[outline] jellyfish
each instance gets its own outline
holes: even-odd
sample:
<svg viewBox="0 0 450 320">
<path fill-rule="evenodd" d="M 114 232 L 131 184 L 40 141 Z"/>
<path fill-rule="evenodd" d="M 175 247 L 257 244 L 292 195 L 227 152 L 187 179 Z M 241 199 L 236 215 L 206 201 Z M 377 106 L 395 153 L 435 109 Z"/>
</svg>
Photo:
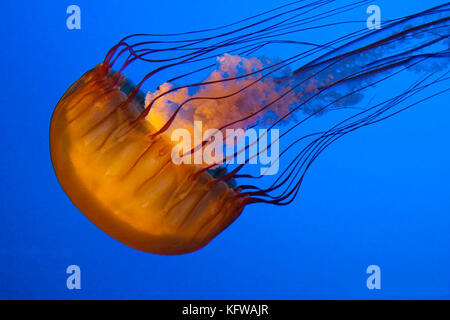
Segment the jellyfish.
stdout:
<svg viewBox="0 0 450 320">
<path fill-rule="evenodd" d="M 362 26 L 361 21 L 342 21 L 342 14 L 367 6 L 368 1 L 343 2 L 302 0 L 292 2 L 242 20 L 219 27 L 173 34 L 133 34 L 122 39 L 108 51 L 103 62 L 87 72 L 70 87 L 57 104 L 50 124 L 50 146 L 52 163 L 59 182 L 76 207 L 104 232 L 132 248 L 156 254 L 172 255 L 193 252 L 205 246 L 239 217 L 245 207 L 254 204 L 289 205 L 298 195 L 306 173 L 316 158 L 335 141 L 356 130 L 388 119 L 429 99 L 449 92 L 449 3 L 408 16 L 383 22 L 382 29 L 372 30 Z M 317 34 L 326 35 L 328 30 L 342 34 L 316 43 L 301 41 Z M 280 53 L 280 57 L 269 57 L 265 53 L 268 47 Z M 141 81 L 133 82 L 130 75 L 137 75 Z"/>
</svg>

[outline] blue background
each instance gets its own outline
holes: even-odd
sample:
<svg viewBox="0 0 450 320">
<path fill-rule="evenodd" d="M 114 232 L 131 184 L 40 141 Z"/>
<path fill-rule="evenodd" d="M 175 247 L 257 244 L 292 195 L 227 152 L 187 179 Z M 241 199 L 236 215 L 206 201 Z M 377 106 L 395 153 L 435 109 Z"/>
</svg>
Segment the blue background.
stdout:
<svg viewBox="0 0 450 320">
<path fill-rule="evenodd" d="M 131 249 L 104 234 L 77 210 L 59 186 L 50 162 L 48 136 L 50 118 L 54 107 L 67 88 L 86 71 L 102 61 L 107 50 L 126 34 L 142 32 L 161 33 L 179 32 L 224 24 L 275 7 L 280 1 L 179 1 L 46 1 L 22 2 L 3 0 L 0 5 L 1 60 L 0 161 L 0 298 L 64 299 L 93 298 L 203 299 L 400 298 L 450 298 L 450 171 L 449 130 L 450 112 L 447 95 L 438 97 L 377 125 L 360 130 L 335 143 L 315 163 L 308 174 L 301 193 L 294 203 L 286 207 L 259 205 L 248 207 L 234 224 L 201 251 L 181 256 L 158 256 Z M 401 16 L 439 4 L 445 1 L 373 1 L 380 6 L 383 19 Z M 66 267 L 72 264 L 80 265 L 82 272 L 82 291 L 66 289 Z M 82 30 L 66 29 L 66 8 L 71 4 L 80 5 L 82 17 Z M 381 290 L 368 290 L 366 268 L 373 264 L 381 266 Z M 367 16 L 363 7 L 357 19 L 365 20 Z"/>
</svg>

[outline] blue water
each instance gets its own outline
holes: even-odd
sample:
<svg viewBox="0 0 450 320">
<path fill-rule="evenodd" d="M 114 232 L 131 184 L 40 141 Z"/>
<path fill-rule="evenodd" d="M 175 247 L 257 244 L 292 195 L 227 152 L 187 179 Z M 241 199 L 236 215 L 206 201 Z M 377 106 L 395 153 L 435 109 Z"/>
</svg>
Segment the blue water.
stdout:
<svg viewBox="0 0 450 320">
<path fill-rule="evenodd" d="M 58 184 L 50 161 L 48 135 L 50 117 L 56 104 L 67 88 L 86 71 L 102 61 L 107 50 L 126 34 L 146 32 L 155 33 L 178 32 L 220 25 L 269 9 L 280 2 L 270 0 L 248 1 L 80 1 L 38 1 L 27 3 L 3 0 L 0 5 L 1 60 L 0 148 L 0 298 L 65 299 L 93 298 L 174 299 L 284 299 L 339 298 L 378 299 L 403 298 L 450 298 L 450 157 L 448 124 L 450 120 L 449 95 L 442 95 L 382 123 L 358 131 L 335 143 L 313 165 L 295 202 L 285 207 L 258 205 L 248 207 L 234 224 L 202 250 L 183 256 L 158 256 L 131 249 L 106 235 L 84 217 L 74 206 Z M 383 19 L 401 16 L 444 3 L 444 0 L 373 1 L 381 7 Z M 73 264 L 80 266 L 82 273 L 82 290 L 68 290 L 66 286 L 66 267 Z M 71 3 L 81 7 L 82 30 L 68 30 L 66 26 L 66 9 Z M 377 264 L 381 269 L 381 290 L 369 290 L 366 285 L 366 267 Z M 364 20 L 367 16 L 363 7 L 357 20 Z"/>
</svg>

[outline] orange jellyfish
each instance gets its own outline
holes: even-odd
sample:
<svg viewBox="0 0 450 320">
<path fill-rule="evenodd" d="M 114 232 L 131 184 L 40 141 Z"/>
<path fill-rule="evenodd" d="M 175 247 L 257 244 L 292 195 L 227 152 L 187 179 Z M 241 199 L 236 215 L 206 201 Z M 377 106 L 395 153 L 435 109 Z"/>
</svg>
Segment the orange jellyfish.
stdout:
<svg viewBox="0 0 450 320">
<path fill-rule="evenodd" d="M 55 108 L 50 127 L 51 157 L 56 175 L 62 187 L 77 208 L 106 233 L 130 247 L 157 254 L 183 254 L 202 248 L 238 218 L 245 206 L 254 203 L 284 205 L 292 202 L 298 193 L 306 172 L 316 158 L 333 142 L 356 129 L 379 122 L 430 98 L 448 91 L 449 25 L 449 5 L 444 5 L 400 19 L 385 22 L 381 30 L 358 29 L 320 44 L 297 41 L 304 32 L 334 30 L 345 23 L 338 20 L 342 11 L 358 8 L 365 1 L 329 8 L 332 4 L 319 1 L 298 1 L 226 26 L 205 30 L 166 35 L 142 34 L 129 36 L 123 39 L 108 52 L 104 61 L 86 73 L 69 88 Z M 272 60 L 257 54 L 269 46 L 278 46 L 281 53 L 288 46 L 295 47 L 297 54 L 286 58 Z M 173 139 L 175 131 L 181 128 L 195 135 L 199 121 L 208 133 L 195 142 L 191 135 L 181 146 Z M 141 65 L 151 66 L 149 71 L 136 86 L 125 76 L 125 72 L 136 65 L 142 71 Z M 253 169 L 254 160 L 270 151 L 273 157 L 269 167 L 259 170 Z M 195 154 L 210 154 L 210 161 L 194 162 Z M 155 78 L 157 89 L 144 93 L 144 87 Z M 231 142 L 219 140 L 220 134 L 228 138 L 230 129 L 235 130 Z M 258 135 L 252 140 L 245 132 L 259 127 Z M 280 134 L 267 143 L 270 130 L 280 130 Z M 395 93 L 383 90 L 394 85 L 398 88 Z M 264 140 L 264 148 L 254 149 Z"/>
</svg>

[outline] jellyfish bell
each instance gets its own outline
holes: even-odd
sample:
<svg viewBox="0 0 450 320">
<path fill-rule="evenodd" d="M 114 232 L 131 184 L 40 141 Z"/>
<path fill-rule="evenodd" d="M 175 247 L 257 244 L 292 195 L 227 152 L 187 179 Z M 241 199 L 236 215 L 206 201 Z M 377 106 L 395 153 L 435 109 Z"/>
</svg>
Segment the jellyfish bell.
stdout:
<svg viewBox="0 0 450 320">
<path fill-rule="evenodd" d="M 283 205 L 291 203 L 297 195 L 305 175 L 312 163 L 330 144 L 349 133 L 388 118 L 429 98 L 449 91 L 448 86 L 439 91 L 435 88 L 448 82 L 450 5 L 443 5 L 411 16 L 385 23 L 380 31 L 361 30 L 320 45 L 310 44 L 298 54 L 285 59 L 273 60 L 254 56 L 259 49 L 275 43 L 299 45 L 296 41 L 279 39 L 285 35 L 299 33 L 312 27 L 304 23 L 314 14 L 311 24 L 338 14 L 340 10 L 330 10 L 328 2 L 297 1 L 262 14 L 224 27 L 185 34 L 163 35 L 134 35 L 124 38 L 108 52 L 104 62 L 87 72 L 68 89 L 55 108 L 50 124 L 50 148 L 53 167 L 61 186 L 78 209 L 107 234 L 129 246 L 143 251 L 160 254 L 183 254 L 202 248 L 238 218 L 245 206 L 254 203 Z M 255 141 L 237 147 L 224 161 L 211 164 L 175 163 L 172 158 L 174 144 L 170 135 L 177 127 L 195 131 L 194 123 L 201 119 L 206 128 L 223 132 L 228 128 L 246 129 L 257 126 L 271 130 L 280 125 L 284 130 L 277 140 L 285 146 L 277 159 L 281 171 L 271 178 L 247 170 L 254 156 L 250 152 Z M 396 93 L 387 93 L 375 102 L 370 98 L 370 90 L 392 80 L 396 83 L 397 76 L 412 70 L 418 75 Z M 180 66 L 188 68 L 146 95 L 141 91 L 147 80 L 166 71 L 173 73 Z M 128 67 L 143 63 L 155 66 L 135 87 L 125 74 Z M 189 154 L 208 147 L 210 140 L 204 139 L 193 145 Z M 320 125 L 313 131 L 303 125 L 316 120 Z M 231 160 L 243 155 L 245 162 L 232 164 Z M 273 142 L 257 152 L 256 156 L 272 148 Z M 204 80 L 197 82 L 191 78 L 202 74 Z M 295 64 L 301 65 L 293 71 L 289 68 Z"/>
<path fill-rule="evenodd" d="M 61 185 L 74 203 L 91 221 L 111 236 L 132 247 L 145 251 L 163 254 L 177 254 L 190 252 L 201 248 L 224 229 L 240 215 L 246 200 L 224 182 L 215 180 L 208 172 L 197 173 L 194 165 L 176 165 L 171 160 L 172 143 L 165 135 L 153 136 L 156 130 L 149 121 L 134 122 L 144 107 L 137 99 L 127 103 L 127 96 L 120 90 L 121 84 L 116 84 L 115 76 L 102 64 L 84 75 L 67 91 L 58 104 L 52 117 L 50 133 L 51 156 L 56 174 Z"/>
</svg>

